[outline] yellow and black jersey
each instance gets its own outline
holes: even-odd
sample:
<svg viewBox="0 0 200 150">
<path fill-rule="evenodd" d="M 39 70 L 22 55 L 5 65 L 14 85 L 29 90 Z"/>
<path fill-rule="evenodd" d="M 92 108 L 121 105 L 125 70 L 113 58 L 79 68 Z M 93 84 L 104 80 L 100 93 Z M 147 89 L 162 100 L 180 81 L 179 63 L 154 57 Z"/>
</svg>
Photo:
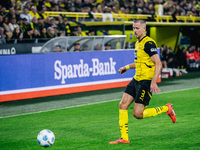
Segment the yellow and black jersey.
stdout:
<svg viewBox="0 0 200 150">
<path fill-rule="evenodd" d="M 141 40 L 136 42 L 135 47 L 134 53 L 135 59 L 135 70 L 136 70 L 135 74 L 134 79 L 138 81 L 145 80 L 152 80 L 153 76 L 154 76 L 155 66 L 155 65 L 152 61 L 150 57 L 157 53 L 157 45 L 155 41 L 151 38 L 147 36 L 146 36 L 141 39 Z"/>
</svg>

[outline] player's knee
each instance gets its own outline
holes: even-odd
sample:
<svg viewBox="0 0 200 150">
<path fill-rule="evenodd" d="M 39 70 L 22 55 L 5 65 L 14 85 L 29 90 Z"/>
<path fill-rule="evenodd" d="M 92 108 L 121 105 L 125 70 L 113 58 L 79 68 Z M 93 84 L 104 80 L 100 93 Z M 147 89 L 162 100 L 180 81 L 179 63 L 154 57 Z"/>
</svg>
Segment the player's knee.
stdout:
<svg viewBox="0 0 200 150">
<path fill-rule="evenodd" d="M 133 116 L 137 119 L 143 119 L 143 114 L 138 112 L 133 112 Z"/>
<path fill-rule="evenodd" d="M 127 103 L 125 101 L 121 101 L 119 104 L 119 108 L 122 109 L 127 109 L 128 107 L 127 108 Z"/>
</svg>

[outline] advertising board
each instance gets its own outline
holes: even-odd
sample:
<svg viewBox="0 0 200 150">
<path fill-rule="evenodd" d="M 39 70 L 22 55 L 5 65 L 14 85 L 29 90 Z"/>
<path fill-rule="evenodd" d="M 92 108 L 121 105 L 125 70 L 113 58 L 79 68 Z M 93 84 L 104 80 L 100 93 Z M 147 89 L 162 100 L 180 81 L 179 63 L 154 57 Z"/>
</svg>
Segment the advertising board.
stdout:
<svg viewBox="0 0 200 150">
<path fill-rule="evenodd" d="M 0 55 L 0 102 L 6 101 L 48 96 L 81 92 L 104 89 L 120 87 L 125 87 L 132 78 L 135 73 L 135 70 L 131 70 L 122 75 L 118 73 L 118 69 L 121 67 L 134 62 L 134 57 L 133 50 L 119 50 L 115 51 L 97 51 L 85 52 L 63 53 L 34 54 L 14 55 Z"/>
</svg>

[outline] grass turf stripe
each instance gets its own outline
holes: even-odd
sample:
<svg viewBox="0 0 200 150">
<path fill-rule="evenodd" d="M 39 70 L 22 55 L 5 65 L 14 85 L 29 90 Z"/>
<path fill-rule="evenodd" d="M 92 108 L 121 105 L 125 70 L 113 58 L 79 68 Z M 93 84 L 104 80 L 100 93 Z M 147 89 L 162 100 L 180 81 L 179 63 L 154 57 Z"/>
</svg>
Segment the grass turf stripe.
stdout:
<svg viewBox="0 0 200 150">
<path fill-rule="evenodd" d="M 36 114 L 40 113 L 53 111 L 58 110 L 66 109 L 71 108 L 80 107 L 84 106 L 91 105 L 99 104 L 109 102 L 120 100 L 121 99 L 112 99 L 114 100 L 109 100 L 98 102 L 90 103 L 79 105 L 72 106 L 60 108 L 53 109 L 42 111 L 33 112 L 20 114 L 12 115 L 8 116 L 0 117 L 0 119 L 14 117 L 28 115 L 32 114 Z M 200 88 L 200 87 L 196 87 L 194 88 L 190 88 L 178 90 L 174 90 L 165 92 L 161 92 L 157 94 L 162 94 L 175 92 L 188 90 Z"/>
</svg>

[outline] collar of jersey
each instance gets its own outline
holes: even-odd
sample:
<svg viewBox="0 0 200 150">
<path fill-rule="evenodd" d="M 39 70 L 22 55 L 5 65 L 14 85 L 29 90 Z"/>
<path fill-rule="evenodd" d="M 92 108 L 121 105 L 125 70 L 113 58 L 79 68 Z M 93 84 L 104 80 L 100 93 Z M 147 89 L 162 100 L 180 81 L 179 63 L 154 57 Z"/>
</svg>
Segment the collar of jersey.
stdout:
<svg viewBox="0 0 200 150">
<path fill-rule="evenodd" d="M 145 37 L 148 37 L 145 35 L 142 39 L 137 42 L 141 42 Z"/>
</svg>

